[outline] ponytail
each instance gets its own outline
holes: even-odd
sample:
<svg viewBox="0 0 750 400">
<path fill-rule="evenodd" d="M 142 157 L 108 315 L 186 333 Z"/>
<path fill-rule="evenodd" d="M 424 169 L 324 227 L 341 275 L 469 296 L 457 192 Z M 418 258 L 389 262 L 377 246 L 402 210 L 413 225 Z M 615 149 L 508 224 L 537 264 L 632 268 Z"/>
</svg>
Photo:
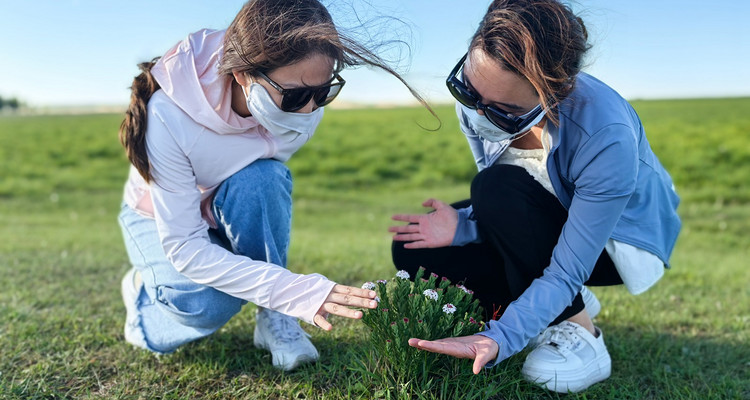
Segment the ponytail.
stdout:
<svg viewBox="0 0 750 400">
<path fill-rule="evenodd" d="M 151 73 L 151 69 L 159 58 L 158 57 L 149 62 L 144 62 L 137 65 L 142 73 L 135 77 L 131 89 L 131 100 L 120 128 L 119 137 L 121 143 L 125 149 L 127 157 L 147 183 L 151 181 L 150 166 L 146 150 L 147 105 L 150 98 L 160 87 Z"/>
</svg>

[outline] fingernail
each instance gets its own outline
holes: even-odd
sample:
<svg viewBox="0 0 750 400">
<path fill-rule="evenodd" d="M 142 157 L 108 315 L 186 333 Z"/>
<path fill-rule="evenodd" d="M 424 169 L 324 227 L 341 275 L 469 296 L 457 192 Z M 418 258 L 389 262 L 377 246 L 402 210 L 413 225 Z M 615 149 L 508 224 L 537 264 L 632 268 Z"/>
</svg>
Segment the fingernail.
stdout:
<svg viewBox="0 0 750 400">
<path fill-rule="evenodd" d="M 377 306 L 377 302 L 375 301 L 370 301 L 370 305 L 371 307 L 375 307 Z"/>
</svg>

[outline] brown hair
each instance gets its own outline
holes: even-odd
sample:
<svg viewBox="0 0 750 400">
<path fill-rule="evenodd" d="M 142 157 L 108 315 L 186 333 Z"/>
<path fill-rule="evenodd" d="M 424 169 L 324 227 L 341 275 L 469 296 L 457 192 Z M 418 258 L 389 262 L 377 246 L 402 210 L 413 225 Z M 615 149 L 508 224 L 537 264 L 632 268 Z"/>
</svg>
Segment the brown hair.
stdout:
<svg viewBox="0 0 750 400">
<path fill-rule="evenodd" d="M 553 123 L 557 124 L 557 105 L 573 91 L 576 76 L 581 70 L 584 54 L 590 47 L 587 42 L 588 35 L 583 21 L 573 13 L 569 7 L 556 0 L 495 0 L 491 4 L 478 29 L 471 40 L 470 49 L 478 48 L 497 61 L 505 68 L 526 78 L 538 93 L 544 107 L 551 107 L 548 116 Z"/>
<path fill-rule="evenodd" d="M 313 54 L 322 54 L 333 59 L 336 73 L 348 66 L 369 65 L 382 69 L 397 78 L 409 89 L 413 96 L 437 118 L 433 110 L 415 90 L 377 55 L 356 41 L 338 32 L 327 9 L 317 0 L 250 0 L 244 5 L 226 31 L 222 56 L 219 65 L 219 73 L 231 76 L 234 71 L 243 72 L 253 76 L 260 72 L 268 73 L 277 68 L 296 63 Z M 141 74 L 136 77 L 131 88 L 131 102 L 120 128 L 120 139 L 131 162 L 146 181 L 150 181 L 151 177 L 146 150 L 146 111 L 148 100 L 159 87 L 150 72 L 155 60 L 140 64 Z"/>
<path fill-rule="evenodd" d="M 158 57 L 149 62 L 144 62 L 137 65 L 141 73 L 135 77 L 131 89 L 131 100 L 126 112 L 125 118 L 121 124 L 119 134 L 120 141 L 126 151 L 127 157 L 141 175 L 147 182 L 150 181 L 150 167 L 146 152 L 147 105 L 150 98 L 160 87 L 154 78 L 150 71 L 154 64 L 158 61 Z"/>
</svg>

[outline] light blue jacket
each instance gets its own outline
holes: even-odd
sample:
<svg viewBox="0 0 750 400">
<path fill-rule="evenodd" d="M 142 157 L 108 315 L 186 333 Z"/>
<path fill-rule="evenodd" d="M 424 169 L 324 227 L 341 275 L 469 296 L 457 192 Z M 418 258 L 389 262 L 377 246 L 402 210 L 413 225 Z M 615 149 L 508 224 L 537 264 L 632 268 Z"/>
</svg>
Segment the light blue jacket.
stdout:
<svg viewBox="0 0 750 400">
<path fill-rule="evenodd" d="M 609 238 L 649 251 L 657 256 L 667 265 L 682 224 L 676 212 L 679 200 L 670 177 L 650 148 L 640 120 L 630 104 L 612 89 L 590 75 L 579 73 L 574 91 L 559 106 L 559 127 L 548 122 L 547 128 L 552 140 L 552 147 L 547 162 L 548 172 L 557 197 L 569 213 L 558 242 L 553 250 L 550 264 L 545 270 L 518 299 L 509 305 L 500 319 L 489 323 L 485 331 L 478 333 L 496 340 L 499 346 L 498 358 L 489 367 L 522 350 L 531 338 L 537 335 L 569 305 L 589 277 Z M 497 144 L 485 142 L 470 129 L 465 116 L 459 111 L 459 119 L 480 170 L 492 164 L 497 158 Z M 459 225 L 452 245 L 461 245 L 479 240 L 476 223 L 469 218 L 471 208 L 459 210 Z"/>
</svg>

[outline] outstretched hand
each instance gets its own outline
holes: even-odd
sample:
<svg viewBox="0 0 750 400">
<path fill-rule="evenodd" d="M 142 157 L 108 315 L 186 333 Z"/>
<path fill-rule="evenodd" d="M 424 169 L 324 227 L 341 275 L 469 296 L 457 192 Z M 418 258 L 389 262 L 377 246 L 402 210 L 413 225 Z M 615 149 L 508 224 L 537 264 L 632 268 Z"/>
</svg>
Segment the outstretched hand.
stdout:
<svg viewBox="0 0 750 400">
<path fill-rule="evenodd" d="M 458 214 L 456 210 L 448 204 L 435 199 L 428 199 L 422 205 L 426 207 L 434 208 L 435 211 L 427 214 L 399 214 L 392 216 L 392 220 L 399 221 L 408 222 L 408 225 L 395 226 L 389 227 L 388 231 L 396 233 L 392 240 L 411 242 L 404 244 L 404 248 L 412 249 L 445 247 L 450 245 L 453 240 L 458 222 Z"/>
<path fill-rule="evenodd" d="M 409 345 L 418 349 L 436 353 L 444 354 L 460 358 L 474 359 L 473 368 L 473 373 L 477 375 L 486 364 L 497 357 L 499 349 L 498 345 L 493 339 L 480 335 L 469 335 L 471 336 L 453 337 L 430 341 L 413 338 L 408 341 Z"/>
<path fill-rule="evenodd" d="M 337 284 L 336 284 L 331 291 L 323 304 L 312 319 L 317 326 L 329 332 L 332 328 L 331 323 L 327 321 L 328 314 L 332 314 L 353 319 L 360 319 L 363 315 L 362 311 L 349 308 L 352 307 L 375 309 L 378 303 L 374 300 L 377 295 L 375 291 Z"/>
</svg>

